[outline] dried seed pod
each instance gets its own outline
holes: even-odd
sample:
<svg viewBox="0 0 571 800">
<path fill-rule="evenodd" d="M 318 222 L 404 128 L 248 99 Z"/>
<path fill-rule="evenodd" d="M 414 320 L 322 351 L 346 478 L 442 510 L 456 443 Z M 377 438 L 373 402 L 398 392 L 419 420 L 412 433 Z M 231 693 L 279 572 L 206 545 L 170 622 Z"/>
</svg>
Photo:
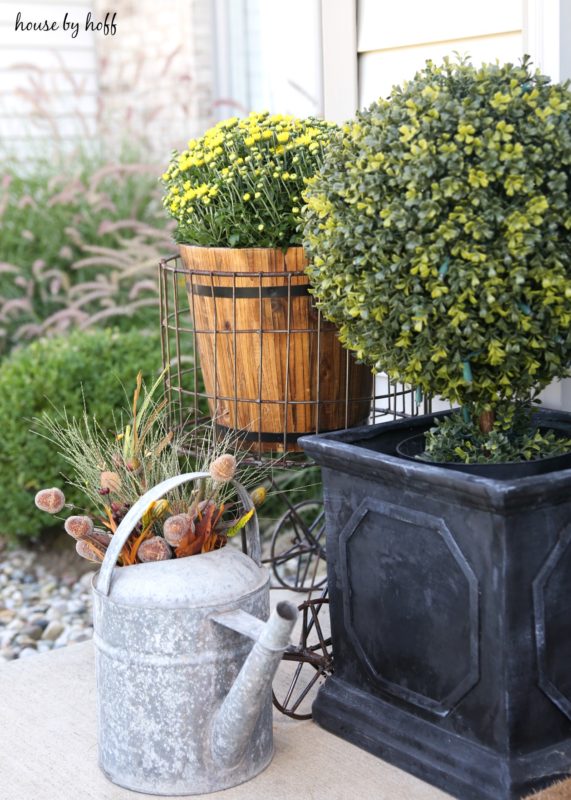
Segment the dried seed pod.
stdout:
<svg viewBox="0 0 571 800">
<path fill-rule="evenodd" d="M 265 501 L 267 496 L 267 490 L 262 486 L 257 487 L 251 492 L 250 497 L 255 507 L 255 508 L 259 508 Z"/>
<path fill-rule="evenodd" d="M 35 497 L 35 505 L 41 510 L 51 514 L 59 513 L 63 508 L 65 504 L 65 497 L 62 491 L 58 488 L 54 488 L 48 489 L 44 489 L 38 492 Z"/>
<path fill-rule="evenodd" d="M 120 476 L 116 472 L 108 471 L 103 471 L 100 475 L 100 488 L 105 491 L 116 493 L 120 491 L 122 486 Z"/>
<path fill-rule="evenodd" d="M 93 522 L 88 516 L 70 516 L 65 522 L 64 527 L 66 532 L 76 540 L 84 539 L 94 532 L 94 527 Z"/>
<path fill-rule="evenodd" d="M 102 546 L 106 550 L 110 543 L 112 539 L 112 534 L 97 528 L 90 534 L 89 539 Z"/>
<path fill-rule="evenodd" d="M 236 472 L 237 464 L 235 457 L 230 454 L 223 454 L 213 461 L 209 469 L 210 475 L 213 480 L 217 482 L 226 482 L 231 480 L 234 476 Z"/>
<path fill-rule="evenodd" d="M 103 560 L 105 553 L 105 549 L 90 539 L 84 539 L 76 541 L 76 552 L 82 557 L 90 561 L 101 563 Z"/>
<path fill-rule="evenodd" d="M 183 513 L 169 517 L 164 521 L 163 530 L 163 534 L 166 541 L 173 547 L 178 547 L 186 536 L 194 533 L 194 522 L 189 514 Z"/>
<path fill-rule="evenodd" d="M 138 559 L 142 562 L 160 561 L 172 558 L 172 552 L 170 547 L 163 537 L 154 536 L 142 542 L 138 549 L 137 554 Z"/>
</svg>

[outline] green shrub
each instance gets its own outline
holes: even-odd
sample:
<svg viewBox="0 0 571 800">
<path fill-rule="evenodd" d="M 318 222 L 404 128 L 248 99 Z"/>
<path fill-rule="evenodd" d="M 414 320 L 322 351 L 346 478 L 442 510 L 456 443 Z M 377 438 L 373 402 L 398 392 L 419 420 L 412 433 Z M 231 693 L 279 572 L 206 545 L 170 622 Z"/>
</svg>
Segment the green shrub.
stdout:
<svg viewBox="0 0 571 800">
<path fill-rule="evenodd" d="M 89 415 L 95 415 L 104 427 L 114 430 L 113 414 L 124 408 L 139 370 L 150 384 L 160 370 L 161 362 L 159 334 L 147 335 L 137 330 L 125 333 L 106 331 L 75 332 L 65 338 L 58 337 L 34 342 L 8 356 L 0 366 L 0 428 L 2 439 L 0 454 L 0 491 L 3 501 L 0 535 L 12 539 L 19 537 L 38 537 L 49 519 L 34 506 L 34 495 L 41 487 L 63 486 L 62 474 L 69 474 L 69 468 L 53 444 L 29 431 L 35 427 L 32 420 L 47 413 L 51 416 L 65 408 L 69 416 L 82 415 L 84 398 Z M 83 494 L 66 488 L 67 501 L 83 507 Z"/>
<path fill-rule="evenodd" d="M 305 238 L 311 257 L 309 274 L 324 315 L 341 326 L 341 339 L 361 357 L 396 380 L 415 385 L 426 393 L 463 405 L 474 423 L 478 420 L 483 431 L 514 402 L 528 405 L 548 382 L 567 375 L 571 352 L 571 94 L 566 85 L 552 85 L 547 77 L 531 72 L 526 58 L 521 65 L 485 65 L 480 68 L 446 61 L 440 68 L 429 62 L 413 79 L 361 113 L 339 141 L 333 144 L 322 168 L 306 191 Z"/>
<path fill-rule="evenodd" d="M 511 405 L 501 417 L 490 432 L 484 432 L 468 417 L 457 411 L 446 417 L 437 419 L 435 426 L 425 433 L 425 452 L 417 457 L 430 462 L 480 463 L 485 464 L 528 461 L 565 454 L 571 449 L 571 440 L 551 430 L 543 431 L 533 424 L 533 410 L 528 407 Z"/>
<path fill-rule="evenodd" d="M 0 355 L 11 350 L 16 344 L 49 335 L 56 335 L 76 327 L 112 325 L 122 329 L 148 323 L 150 314 L 158 318 L 157 265 L 159 258 L 172 252 L 171 236 L 160 199 L 160 187 L 156 177 L 157 167 L 137 161 L 133 154 L 124 154 L 114 162 L 101 155 L 78 152 L 72 158 L 47 161 L 34 156 L 24 165 L 5 160 L 0 176 Z"/>
</svg>

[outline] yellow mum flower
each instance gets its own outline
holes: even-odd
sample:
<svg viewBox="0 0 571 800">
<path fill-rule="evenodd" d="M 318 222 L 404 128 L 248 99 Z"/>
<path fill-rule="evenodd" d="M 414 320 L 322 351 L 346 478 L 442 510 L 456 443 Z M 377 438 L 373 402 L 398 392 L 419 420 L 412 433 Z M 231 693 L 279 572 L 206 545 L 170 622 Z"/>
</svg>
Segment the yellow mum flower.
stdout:
<svg viewBox="0 0 571 800">
<path fill-rule="evenodd" d="M 325 123 L 313 119 L 299 120 L 287 115 L 251 112 L 245 119 L 232 118 L 218 123 L 201 137 L 189 140 L 187 150 L 176 154 L 162 177 L 165 185 L 164 204 L 178 223 L 177 235 L 184 241 L 192 241 L 198 236 L 206 243 L 211 235 L 219 240 L 238 230 L 240 234 L 253 231 L 253 247 L 256 243 L 256 231 L 267 233 L 267 237 L 296 237 L 291 213 L 291 203 L 298 211 L 301 206 L 299 199 L 292 201 L 286 185 L 280 184 L 280 176 L 285 182 L 309 177 L 319 165 L 319 160 L 308 152 L 310 144 L 327 140 Z M 251 203 L 262 198 L 268 181 L 275 180 L 267 203 Z M 283 219 L 287 219 L 292 231 L 284 232 Z M 285 169 L 297 164 L 295 173 Z M 296 148 L 286 162 L 287 152 Z M 252 211 L 257 209 L 256 216 L 252 220 Z"/>
</svg>

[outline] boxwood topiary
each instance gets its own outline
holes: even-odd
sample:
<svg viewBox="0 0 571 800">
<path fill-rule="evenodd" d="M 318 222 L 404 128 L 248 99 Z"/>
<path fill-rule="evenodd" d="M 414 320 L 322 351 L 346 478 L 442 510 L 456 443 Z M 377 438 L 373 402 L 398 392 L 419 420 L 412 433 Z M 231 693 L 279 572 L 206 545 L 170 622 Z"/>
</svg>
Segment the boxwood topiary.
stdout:
<svg viewBox="0 0 571 800">
<path fill-rule="evenodd" d="M 68 466 L 50 442 L 30 432 L 32 419 L 47 413 L 52 415 L 65 408 L 70 416 L 82 414 L 84 396 L 87 410 L 103 424 L 109 419 L 109 429 L 113 430 L 113 414 L 126 406 L 139 368 L 149 383 L 161 368 L 160 338 L 157 334 L 147 335 L 138 330 L 123 333 L 107 331 L 76 332 L 67 337 L 38 341 L 10 355 L 0 364 L 0 492 L 3 497 L 0 535 L 12 539 L 38 536 L 46 526 L 47 515 L 35 509 L 34 496 L 38 489 L 48 486 L 63 486 L 61 474 L 70 472 Z M 66 487 L 67 501 L 83 506 L 83 495 Z"/>
<path fill-rule="evenodd" d="M 305 243 L 311 258 L 308 272 L 323 313 L 340 326 L 342 341 L 389 376 L 466 407 L 463 414 L 484 432 L 509 426 L 514 404 L 528 404 L 551 380 L 567 375 L 571 351 L 571 125 L 571 94 L 566 85 L 555 85 L 531 68 L 526 57 L 520 66 L 491 64 L 476 68 L 464 61 L 436 66 L 430 62 L 410 81 L 360 114 L 330 148 L 324 164 L 305 192 Z"/>
</svg>

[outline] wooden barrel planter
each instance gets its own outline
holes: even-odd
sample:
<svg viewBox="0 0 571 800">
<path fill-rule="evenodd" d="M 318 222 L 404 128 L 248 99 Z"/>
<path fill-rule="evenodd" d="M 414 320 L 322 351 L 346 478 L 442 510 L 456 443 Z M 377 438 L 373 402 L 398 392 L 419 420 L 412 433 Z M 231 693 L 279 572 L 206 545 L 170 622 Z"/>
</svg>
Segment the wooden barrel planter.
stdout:
<svg viewBox="0 0 571 800">
<path fill-rule="evenodd" d="M 319 316 L 308 291 L 309 283 L 304 271 L 307 262 L 302 247 L 294 247 L 287 250 L 256 248 L 249 249 L 209 248 L 180 245 L 180 255 L 187 272 L 186 284 L 201 369 L 211 414 L 220 428 L 243 431 L 244 442 L 260 452 L 286 452 L 298 450 L 297 438 L 310 432 L 335 430 L 362 424 L 369 415 L 372 390 L 372 377 L 370 369 L 355 362 L 351 354 L 340 345 L 335 327 Z"/>
</svg>

